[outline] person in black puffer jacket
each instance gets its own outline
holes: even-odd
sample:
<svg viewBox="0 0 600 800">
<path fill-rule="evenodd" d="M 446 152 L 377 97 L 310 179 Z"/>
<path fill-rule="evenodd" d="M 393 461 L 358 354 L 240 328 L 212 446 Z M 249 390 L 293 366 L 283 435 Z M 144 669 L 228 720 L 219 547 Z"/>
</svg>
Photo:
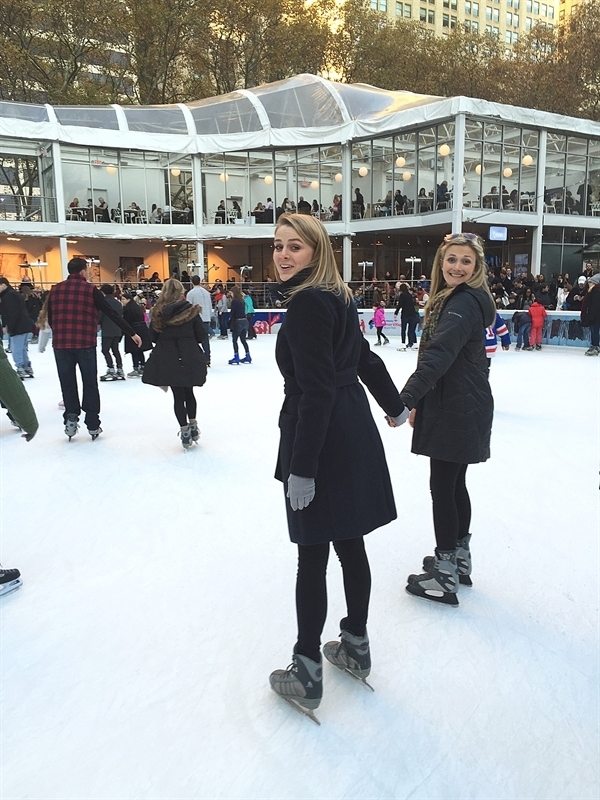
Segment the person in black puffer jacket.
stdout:
<svg viewBox="0 0 600 800">
<path fill-rule="evenodd" d="M 490 441 L 493 413 L 493 400 L 489 384 L 483 330 L 494 323 L 496 313 L 494 303 L 487 284 L 485 255 L 480 239 L 473 234 L 449 234 L 438 250 L 433 263 L 431 293 L 426 308 L 417 368 L 400 393 L 401 399 L 411 411 L 409 422 L 414 428 L 412 452 L 430 457 L 430 483 L 436 544 L 435 555 L 424 559 L 425 574 L 409 576 L 406 589 L 411 594 L 451 605 L 458 605 L 457 592 L 460 583 L 471 585 L 470 523 L 471 505 L 465 481 L 467 465 L 486 461 L 490 455 Z"/>
<path fill-rule="evenodd" d="M 2 325 L 8 333 L 11 352 L 20 379 L 33 378 L 33 371 L 28 352 L 28 336 L 34 330 L 34 325 L 28 314 L 23 296 L 13 288 L 7 278 L 0 276 L 0 314 L 2 318 Z"/>
<path fill-rule="evenodd" d="M 207 374 L 207 358 L 200 346 L 206 336 L 199 305 L 191 305 L 185 298 L 185 286 L 177 279 L 168 279 L 151 313 L 150 335 L 156 345 L 145 366 L 142 378 L 143 383 L 165 388 L 170 387 L 174 398 L 174 411 L 180 426 L 180 434 L 183 447 L 185 451 L 200 438 L 196 415 L 197 407 L 193 387 L 204 385 Z"/>
</svg>

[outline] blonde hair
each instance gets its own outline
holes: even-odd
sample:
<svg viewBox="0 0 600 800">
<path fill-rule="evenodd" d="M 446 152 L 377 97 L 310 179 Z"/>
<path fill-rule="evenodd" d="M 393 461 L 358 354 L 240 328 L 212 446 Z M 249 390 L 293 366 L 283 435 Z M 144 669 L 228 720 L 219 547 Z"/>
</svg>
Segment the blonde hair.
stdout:
<svg viewBox="0 0 600 800">
<path fill-rule="evenodd" d="M 154 328 L 159 331 L 163 329 L 162 314 L 162 310 L 165 306 L 176 302 L 183 298 L 185 294 L 185 290 L 183 284 L 177 279 L 172 278 L 166 280 L 159 296 L 155 304 L 151 310 L 151 323 Z"/>
<path fill-rule="evenodd" d="M 291 213 L 281 215 L 277 222 L 276 231 L 283 226 L 291 227 L 303 242 L 314 249 L 313 262 L 307 266 L 312 268 L 310 274 L 301 285 L 294 287 L 289 294 L 290 298 L 298 292 L 310 288 L 319 288 L 336 294 L 349 305 L 352 301 L 352 292 L 344 282 L 340 274 L 336 263 L 332 246 L 328 234 L 321 222 L 312 216 L 302 214 Z"/>
<path fill-rule="evenodd" d="M 465 283 L 472 288 L 483 288 L 489 297 L 491 308 L 495 309 L 495 303 L 489 288 L 487 277 L 487 266 L 483 247 L 479 237 L 474 238 L 470 235 L 455 234 L 447 236 L 438 249 L 434 258 L 431 276 L 431 288 L 425 310 L 425 319 L 426 321 L 434 303 L 443 299 L 453 292 L 454 288 L 447 285 L 442 272 L 442 265 L 447 249 L 452 245 L 466 246 L 470 247 L 476 256 L 476 263 L 472 277 Z"/>
</svg>

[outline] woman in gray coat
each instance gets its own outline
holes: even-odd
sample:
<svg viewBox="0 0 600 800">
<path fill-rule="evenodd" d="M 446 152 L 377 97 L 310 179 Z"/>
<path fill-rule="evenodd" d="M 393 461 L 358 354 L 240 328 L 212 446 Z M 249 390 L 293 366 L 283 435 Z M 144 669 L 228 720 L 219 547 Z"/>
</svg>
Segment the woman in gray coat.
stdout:
<svg viewBox="0 0 600 800">
<path fill-rule="evenodd" d="M 485 461 L 489 458 L 493 408 L 483 332 L 495 319 L 495 307 L 487 282 L 487 270 L 483 248 L 478 236 L 467 234 L 449 234 L 436 253 L 432 270 L 431 292 L 426 308 L 417 368 L 400 393 L 403 402 L 411 411 L 409 422 L 414 428 L 412 452 L 430 457 L 430 483 L 436 544 L 435 555 L 424 559 L 425 574 L 408 576 L 407 592 L 417 596 L 452 605 L 458 605 L 457 592 L 459 583 L 471 585 L 470 521 L 471 505 L 465 481 L 467 465 Z"/>
<path fill-rule="evenodd" d="M 409 416 L 382 361 L 372 353 L 360 331 L 358 317 L 351 293 L 341 279 L 327 233 L 316 217 L 300 214 L 285 214 L 279 217 L 275 234 L 274 261 L 280 277 L 279 298 L 288 308 L 276 341 L 276 360 L 284 379 L 285 398 L 279 418 L 280 438 L 276 477 L 284 483 L 289 536 L 299 552 L 296 592 L 298 635 L 290 668 L 273 672 L 270 679 L 274 691 L 306 713 L 319 705 L 323 692 L 320 641 L 327 610 L 326 569 L 331 541 L 342 566 L 347 612 L 341 623 L 341 640 L 325 644 L 324 653 L 329 662 L 363 680 L 369 675 L 371 661 L 366 627 L 370 590 L 370 571 L 362 536 L 396 518 L 394 499 L 382 443 L 361 382 L 365 384 L 385 413 L 399 425 Z"/>
</svg>

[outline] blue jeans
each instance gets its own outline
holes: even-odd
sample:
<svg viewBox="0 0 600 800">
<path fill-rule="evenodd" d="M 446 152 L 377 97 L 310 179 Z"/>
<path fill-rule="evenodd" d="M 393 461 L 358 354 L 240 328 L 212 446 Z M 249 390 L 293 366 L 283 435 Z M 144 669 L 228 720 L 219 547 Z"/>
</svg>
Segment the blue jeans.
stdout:
<svg viewBox="0 0 600 800">
<path fill-rule="evenodd" d="M 28 342 L 29 332 L 17 335 L 11 336 L 9 338 L 10 347 L 15 365 L 19 369 L 31 368 L 31 363 L 28 356 Z"/>
<path fill-rule="evenodd" d="M 529 335 L 531 328 L 531 324 L 524 323 L 520 325 L 517 333 L 517 348 L 520 348 L 522 345 L 529 348 Z"/>
<path fill-rule="evenodd" d="M 85 412 L 85 425 L 90 430 L 97 430 L 100 426 L 100 397 L 97 379 L 97 360 L 96 347 L 81 349 L 53 349 L 64 403 L 64 412 L 63 417 L 66 422 L 68 414 L 72 414 L 79 418 L 82 408 Z M 80 404 L 77 382 L 76 369 L 78 365 L 83 385 L 83 398 Z"/>
</svg>

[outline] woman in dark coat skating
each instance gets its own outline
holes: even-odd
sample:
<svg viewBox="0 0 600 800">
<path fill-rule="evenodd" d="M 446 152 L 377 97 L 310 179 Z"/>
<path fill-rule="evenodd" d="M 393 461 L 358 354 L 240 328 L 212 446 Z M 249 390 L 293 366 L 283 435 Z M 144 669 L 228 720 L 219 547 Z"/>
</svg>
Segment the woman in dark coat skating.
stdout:
<svg viewBox="0 0 600 800">
<path fill-rule="evenodd" d="M 307 214 L 284 214 L 279 218 L 275 234 L 274 262 L 280 276 L 279 297 L 288 309 L 276 343 L 276 360 L 285 382 L 285 398 L 279 419 L 280 439 L 276 476 L 284 485 L 289 536 L 299 549 L 296 595 L 298 634 L 290 668 L 271 673 L 271 688 L 305 712 L 318 706 L 322 696 L 322 676 L 320 640 L 327 612 L 326 569 L 331 541 L 343 567 L 347 614 L 341 622 L 341 640 L 324 645 L 324 655 L 333 664 L 363 680 L 370 672 L 370 651 L 366 628 L 371 578 L 362 536 L 396 518 L 396 510 L 383 447 L 361 380 L 396 426 L 409 416 L 382 361 L 372 353 L 361 333 L 352 295 L 339 274 L 327 233 L 320 222 Z M 377 469 L 361 469 L 364 463 L 376 465 Z"/>
<path fill-rule="evenodd" d="M 449 234 L 438 249 L 433 263 L 431 291 L 426 308 L 417 368 L 400 393 L 403 402 L 411 411 L 409 422 L 414 428 L 412 452 L 430 457 L 430 484 L 436 545 L 435 555 L 424 558 L 424 574 L 408 576 L 407 592 L 417 596 L 456 606 L 459 583 L 471 585 L 470 521 L 471 505 L 465 481 L 467 465 L 487 461 L 490 455 L 490 441 L 493 413 L 493 401 L 488 380 L 488 367 L 482 330 L 494 322 L 496 310 L 487 282 L 485 255 L 479 238 L 473 234 Z"/>
<path fill-rule="evenodd" d="M 190 304 L 185 298 L 184 284 L 174 278 L 165 282 L 162 292 L 151 312 L 150 336 L 156 344 L 144 368 L 142 382 L 163 388 L 170 387 L 174 398 L 174 411 L 180 426 L 180 435 L 184 451 L 197 441 L 200 435 L 196 418 L 197 408 L 193 387 L 204 385 L 207 374 L 207 359 L 200 345 L 205 337 L 205 330 L 200 315 L 200 306 Z"/>
</svg>

